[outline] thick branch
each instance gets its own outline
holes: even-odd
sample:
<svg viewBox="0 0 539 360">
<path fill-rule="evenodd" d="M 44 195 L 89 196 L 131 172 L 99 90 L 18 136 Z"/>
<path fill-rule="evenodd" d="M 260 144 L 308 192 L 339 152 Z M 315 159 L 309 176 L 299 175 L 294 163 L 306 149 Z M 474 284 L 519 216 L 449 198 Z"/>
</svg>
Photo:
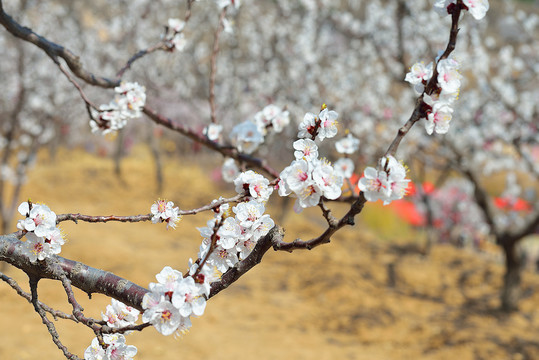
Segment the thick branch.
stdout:
<svg viewBox="0 0 539 360">
<path fill-rule="evenodd" d="M 5 261 L 22 270 L 30 276 L 37 276 L 41 278 L 60 280 L 55 272 L 54 267 L 59 266 L 71 282 L 72 285 L 84 291 L 90 295 L 93 293 L 100 293 L 116 299 L 131 307 L 141 310 L 142 299 L 144 295 L 148 290 L 132 282 L 107 271 L 96 269 L 82 263 L 56 256 L 52 256 L 44 261 L 32 264 L 22 250 L 23 243 L 13 234 L 0 236 L 0 260 Z"/>
<path fill-rule="evenodd" d="M 274 244 L 281 243 L 284 236 L 284 230 L 278 226 L 274 226 L 268 233 L 268 234 L 258 241 L 254 248 L 247 258 L 243 260 L 234 267 L 224 273 L 220 280 L 211 284 L 211 291 L 209 297 L 210 298 L 216 295 L 221 291 L 225 289 L 256 265 L 260 263 L 264 255 Z"/>
</svg>

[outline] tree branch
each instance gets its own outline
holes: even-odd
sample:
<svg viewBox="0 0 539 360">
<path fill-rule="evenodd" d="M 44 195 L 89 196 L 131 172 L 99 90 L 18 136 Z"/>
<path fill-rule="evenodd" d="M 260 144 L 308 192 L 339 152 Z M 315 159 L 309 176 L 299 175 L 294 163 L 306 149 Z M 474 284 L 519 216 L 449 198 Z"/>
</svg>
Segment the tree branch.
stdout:
<svg viewBox="0 0 539 360">
<path fill-rule="evenodd" d="M 43 50 L 55 63 L 58 63 L 58 58 L 62 58 L 66 63 L 70 69 L 75 75 L 89 84 L 105 88 L 110 88 L 119 86 L 120 80 L 113 80 L 102 77 L 98 77 L 84 69 L 79 57 L 61 45 L 54 43 L 34 32 L 30 28 L 20 25 L 10 16 L 4 10 L 2 0 L 0 0 L 0 23 L 14 36 L 37 46 Z"/>
<path fill-rule="evenodd" d="M 71 260 L 58 256 L 54 256 L 39 262 L 31 263 L 22 250 L 23 243 L 14 234 L 0 236 L 0 260 L 5 261 L 22 270 L 30 276 L 36 276 L 50 279 L 61 280 L 55 270 L 55 266 L 59 266 L 71 282 L 72 285 L 86 292 L 90 297 L 92 293 L 100 293 L 116 299 L 131 307 L 141 310 L 142 299 L 148 290 L 128 280 L 122 278 L 110 272 L 94 268 L 79 262 Z"/>
<path fill-rule="evenodd" d="M 224 156 L 233 158 L 237 160 L 248 164 L 263 171 L 267 174 L 275 178 L 279 177 L 279 173 L 268 165 L 266 160 L 253 157 L 246 154 L 240 153 L 237 149 L 223 146 L 194 131 L 171 119 L 159 114 L 147 106 L 145 106 L 143 112 L 152 120 L 156 123 L 179 133 L 211 149 L 220 153 Z"/>
</svg>

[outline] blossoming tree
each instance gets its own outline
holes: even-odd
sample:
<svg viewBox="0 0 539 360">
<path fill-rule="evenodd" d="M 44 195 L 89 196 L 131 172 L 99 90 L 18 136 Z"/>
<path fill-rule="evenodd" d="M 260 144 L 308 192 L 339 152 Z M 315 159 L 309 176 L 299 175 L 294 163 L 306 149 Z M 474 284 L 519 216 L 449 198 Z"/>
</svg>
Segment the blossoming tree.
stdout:
<svg viewBox="0 0 539 360">
<path fill-rule="evenodd" d="M 153 327 L 164 335 L 184 332 L 191 327 L 191 317 L 203 315 L 207 301 L 225 289 L 260 262 L 267 250 L 290 251 L 309 249 L 328 243 L 333 235 L 345 226 L 352 225 L 367 201 L 381 200 L 387 204 L 404 196 L 409 182 L 405 166 L 397 158 L 397 152 L 404 137 L 417 144 L 421 130 L 411 131 L 416 122 L 424 121 L 427 134 L 444 134 L 449 130 L 452 117 L 459 113 L 457 98 L 461 85 L 460 62 L 452 54 L 459 39 L 459 21 L 468 13 L 476 20 L 483 19 L 489 7 L 487 0 L 436 0 L 433 8 L 445 19 L 433 21 L 435 31 L 423 37 L 444 36 L 445 48 L 428 65 L 419 61 L 406 74 L 405 57 L 406 40 L 402 35 L 412 24 L 404 24 L 406 11 L 424 13 L 401 1 L 390 4 L 399 26 L 396 56 L 386 56 L 384 44 L 392 38 L 369 36 L 375 29 L 387 27 L 380 2 L 346 4 L 352 8 L 336 17 L 330 12 L 339 10 L 328 2 L 304 1 L 294 6 L 278 0 L 276 7 L 279 14 L 304 27 L 295 34 L 287 33 L 285 27 L 275 29 L 282 33 L 272 35 L 273 52 L 249 36 L 268 34 L 255 28 L 269 5 L 245 5 L 252 21 L 232 21 L 241 12 L 239 0 L 220 0 L 207 4 L 186 0 L 182 18 L 155 18 L 165 29 L 160 38 L 151 21 L 136 23 L 137 39 L 154 38 L 144 44 L 144 49 L 123 60 L 123 66 L 110 78 L 90 72 L 77 55 L 66 47 L 27 27 L 0 0 L 0 23 L 17 41 L 30 43 L 39 54 L 52 60 L 47 66 L 66 78 L 71 90 L 85 106 L 90 128 L 97 136 L 127 127 L 141 117 L 190 139 L 224 156 L 223 179 L 233 182 L 237 195 L 230 198 L 221 197 L 196 209 L 182 209 L 171 202 L 160 200 L 150 206 L 150 214 L 123 216 L 96 216 L 77 214 L 57 214 L 45 205 L 24 201 L 17 207 L 22 219 L 16 224 L 19 231 L 0 237 L 0 259 L 28 273 L 31 293 L 25 293 L 14 280 L 3 274 L 2 279 L 31 302 L 49 331 L 53 341 L 68 359 L 79 358 L 64 346 L 49 318 L 50 314 L 78 322 L 90 328 L 96 336 L 84 353 L 84 359 L 132 359 L 137 353 L 136 347 L 126 344 L 125 334 Z M 213 216 L 200 231 L 202 241 L 195 260 L 189 259 L 185 274 L 166 265 L 147 288 L 107 272 L 58 256 L 64 243 L 58 224 L 64 221 L 108 222 L 112 221 L 165 223 L 167 228 L 174 228 L 182 216 L 199 214 L 205 211 L 213 211 Z M 178 86 L 177 93 L 199 92 L 208 102 L 208 120 L 202 132 L 184 122 L 165 115 L 150 104 L 160 91 L 145 91 L 155 87 L 154 79 L 159 78 L 159 66 L 147 67 L 146 77 L 128 81 L 128 75 L 138 63 L 163 55 L 167 56 L 182 51 L 193 57 L 210 58 L 203 70 L 198 61 L 186 62 L 184 82 L 193 86 Z M 387 77 L 378 76 L 385 68 L 389 77 L 407 79 L 418 94 L 403 123 L 395 118 L 395 128 L 374 130 L 371 122 L 356 122 L 352 132 L 335 143 L 337 151 L 346 155 L 333 164 L 319 156 L 328 153 L 326 144 L 337 135 L 340 103 L 350 109 L 363 109 L 346 116 L 375 118 L 378 108 L 391 119 L 391 112 L 376 96 L 379 91 L 390 91 Z M 308 207 L 319 207 L 328 225 L 319 236 L 306 240 L 285 241 L 283 229 L 266 212 L 266 202 L 275 195 L 294 198 L 297 213 Z M 275 170 L 270 158 L 263 153 L 263 147 L 275 140 L 275 133 L 290 134 L 292 114 L 305 113 L 287 143 L 294 149 L 294 160 L 280 171 Z M 49 307 L 38 300 L 38 282 L 45 278 L 61 281 L 73 313 L 65 314 Z M 100 320 L 87 317 L 74 296 L 73 286 L 89 293 L 101 293 L 113 298 Z M 351 99 L 355 84 L 340 83 L 328 89 L 333 75 L 349 72 L 348 67 L 357 71 L 359 77 L 378 80 L 380 86 L 356 102 Z M 318 72 L 322 63 L 329 62 L 348 45 L 368 61 L 372 53 L 377 54 L 376 74 L 347 57 L 345 65 L 336 60 L 327 79 Z M 357 184 L 361 193 L 345 195 L 343 189 L 353 189 L 352 176 L 355 164 L 349 156 L 360 149 L 373 161 Z M 233 56 L 247 44 L 246 54 L 261 55 L 269 72 L 256 78 L 251 77 L 253 68 Z M 209 49 L 198 33 L 197 21 L 207 16 L 218 18 Z M 253 107 L 258 91 L 268 86 L 276 99 L 288 99 L 286 108 L 272 103 Z M 319 93 L 333 107 L 315 105 L 297 89 L 286 94 L 288 81 L 304 85 L 305 94 Z M 387 150 L 380 152 L 378 145 L 361 148 L 360 133 L 369 134 L 370 141 L 387 142 Z M 349 210 L 340 218 L 335 217 L 330 207 L 331 201 L 348 202 Z M 114 67 L 109 60 L 122 43 L 116 38 L 105 54 L 104 72 Z M 237 32 L 239 41 L 221 53 L 222 35 Z M 243 122 L 235 121 L 242 103 L 252 110 L 251 119 Z M 374 15 L 359 28 L 352 9 Z M 221 97 L 216 95 L 218 68 L 235 75 L 222 77 Z M 114 89 L 114 98 L 99 106 L 94 102 L 109 89 Z M 152 17 L 149 3 L 135 2 L 132 7 L 138 11 L 142 8 Z M 276 78 L 282 64 L 289 62 L 288 77 Z M 165 87 L 176 80 L 172 69 L 163 79 Z M 299 47 L 291 47 L 287 41 L 297 34 Z M 401 104 L 385 94 L 384 100 L 397 108 Z M 328 43 L 324 51 L 316 50 L 316 42 Z M 429 42 L 418 40 L 418 47 L 428 48 Z M 230 61 L 218 62 L 227 53 Z M 373 51 L 359 51 L 363 44 Z M 328 41 L 335 32 L 341 35 Z M 345 42 L 356 37 L 359 42 Z M 422 19 L 426 24 L 431 14 Z"/>
</svg>

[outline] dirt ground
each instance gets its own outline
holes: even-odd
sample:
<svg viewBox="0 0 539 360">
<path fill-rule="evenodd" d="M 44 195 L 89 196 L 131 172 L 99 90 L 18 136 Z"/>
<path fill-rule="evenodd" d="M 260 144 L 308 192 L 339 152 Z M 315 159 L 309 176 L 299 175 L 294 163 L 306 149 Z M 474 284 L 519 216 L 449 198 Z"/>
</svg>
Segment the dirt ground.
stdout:
<svg viewBox="0 0 539 360">
<path fill-rule="evenodd" d="M 137 359 L 378 359 L 539 359 L 539 276 L 526 272 L 523 284 L 524 296 L 520 312 L 507 315 L 500 313 L 498 296 L 503 272 L 502 265 L 488 257 L 446 246 L 435 246 L 428 256 L 420 254 L 418 241 L 409 230 L 397 241 L 382 239 L 362 221 L 362 213 L 356 226 L 339 233 L 331 243 L 310 251 L 287 253 L 268 252 L 262 263 L 225 291 L 209 301 L 204 316 L 194 320 L 192 330 L 181 338 L 165 337 L 150 329 L 127 336 L 127 342 L 138 347 Z M 77 212 L 93 215 L 131 215 L 148 213 L 150 206 L 158 197 L 153 176 L 153 163 L 146 149 L 137 149 L 123 164 L 123 182 L 113 177 L 113 163 L 107 159 L 98 159 L 78 151 L 61 151 L 53 163 L 45 156 L 31 172 L 22 196 L 46 204 L 57 213 Z M 194 217 L 185 217 L 175 231 L 167 231 L 163 225 L 143 224 L 62 224 L 68 240 L 62 251 L 62 256 L 78 260 L 94 267 L 108 270 L 146 287 L 166 264 L 185 272 L 188 258 L 195 257 L 201 239 L 196 228 L 205 224 L 212 214 L 204 214 Z M 5 284 L 0 286 L 0 359 L 63 359 L 31 305 Z M 212 183 L 204 171 L 193 166 L 194 160 L 170 159 L 165 162 L 165 191 L 161 196 L 174 201 L 183 209 L 198 207 L 221 195 L 233 195 L 233 188 Z M 315 235 L 324 228 L 319 216 L 307 217 L 290 212 L 281 224 L 287 231 L 287 240 Z M 56 321 L 61 338 L 71 351 L 81 356 L 93 337 L 92 331 L 65 320 Z M 42 281 L 39 288 L 40 300 L 68 312 L 66 297 L 58 283 Z M 80 291 L 77 296 L 89 316 L 98 317 L 110 300 L 95 294 L 91 300 Z M 14 268 L 6 272 L 28 290 L 25 275 Z M 275 203 L 269 210 L 275 219 L 283 209 Z M 391 227 L 392 217 L 379 221 Z"/>
</svg>

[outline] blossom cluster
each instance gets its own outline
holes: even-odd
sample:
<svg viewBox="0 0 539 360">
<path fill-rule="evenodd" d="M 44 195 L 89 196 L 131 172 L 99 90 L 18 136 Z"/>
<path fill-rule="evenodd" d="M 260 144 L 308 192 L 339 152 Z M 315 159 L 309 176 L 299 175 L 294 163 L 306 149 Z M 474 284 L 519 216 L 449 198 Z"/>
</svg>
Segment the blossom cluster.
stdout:
<svg viewBox="0 0 539 360">
<path fill-rule="evenodd" d="M 105 344 L 105 348 L 101 346 L 97 337 L 93 339 L 90 346 L 84 351 L 84 360 L 129 360 L 133 359 L 137 352 L 137 348 L 132 345 L 127 345 L 125 342 L 125 336 L 121 334 L 103 334 L 103 340 Z"/>
<path fill-rule="evenodd" d="M 341 176 L 345 179 L 349 179 L 353 174 L 355 168 L 354 163 L 348 156 L 356 152 L 359 148 L 360 140 L 352 135 L 353 134 L 348 133 L 346 137 L 343 138 L 335 143 L 335 147 L 338 152 L 348 157 L 339 158 L 333 165 L 336 173 Z"/>
<path fill-rule="evenodd" d="M 17 211 L 26 218 L 18 221 L 17 228 L 26 232 L 26 240 L 23 245 L 24 254 L 29 257 L 29 260 L 33 263 L 39 260 L 43 260 L 49 256 L 61 253 L 61 247 L 65 242 L 62 231 L 56 225 L 57 216 L 49 207 L 43 204 L 34 204 L 29 201 L 20 204 Z"/>
<path fill-rule="evenodd" d="M 183 51 L 187 43 L 184 35 L 183 30 L 185 26 L 185 22 L 179 19 L 174 18 L 170 18 L 168 21 L 167 35 L 167 39 L 171 47 L 171 51 L 175 49 L 179 51 Z M 170 31 L 170 36 L 168 33 Z"/>
<path fill-rule="evenodd" d="M 240 173 L 234 180 L 235 189 L 239 194 L 244 193 L 251 199 L 255 200 L 261 203 L 265 203 L 269 198 L 273 191 L 273 187 L 270 186 L 269 182 L 266 178 L 259 174 L 249 169 L 248 171 Z"/>
<path fill-rule="evenodd" d="M 414 90 L 419 94 L 423 94 L 423 104 L 426 115 L 426 121 L 425 125 L 426 131 L 430 136 L 434 131 L 438 134 L 444 134 L 448 132 L 453 110 L 452 105 L 458 97 L 461 84 L 461 76 L 458 71 L 459 67 L 459 63 L 456 59 L 450 58 L 437 59 L 436 65 L 437 79 L 437 87 L 430 93 L 424 93 L 425 87 L 433 75 L 434 71 L 434 67 L 432 62 L 425 66 L 423 62 L 414 64 L 406 75 L 404 80 L 414 85 Z M 485 15 L 489 7 L 488 0 L 463 0 L 462 4 L 464 10 L 468 10 L 476 20 L 482 19 Z M 448 15 L 457 4 L 456 0 L 437 0 L 434 5 L 434 9 L 442 16 Z"/>
<path fill-rule="evenodd" d="M 272 128 L 276 133 L 280 133 L 290 122 L 290 118 L 289 111 L 280 108 L 273 104 L 269 104 L 260 111 L 255 114 L 254 120 L 259 132 L 263 135 L 267 135 L 267 129 Z"/>
<path fill-rule="evenodd" d="M 267 135 L 268 129 L 272 128 L 276 133 L 280 133 L 290 122 L 290 116 L 288 111 L 280 108 L 273 104 L 269 104 L 263 109 L 255 114 L 253 121 L 247 120 L 233 127 L 229 135 L 231 142 L 240 151 L 249 154 L 253 153 L 264 140 L 264 136 Z M 212 140 L 218 138 L 218 135 L 209 135 L 221 130 L 217 125 L 211 125 L 205 129 L 205 134 Z M 213 129 L 209 128 L 213 126 Z"/>
<path fill-rule="evenodd" d="M 190 315 L 199 316 L 203 314 L 206 304 L 206 297 L 209 293 L 209 286 L 208 277 L 202 272 L 198 273 L 196 279 L 188 274 L 184 277 L 181 272 L 175 270 L 168 266 L 165 266 L 160 273 L 156 275 L 157 283 L 150 283 L 149 288 L 150 292 L 146 293 L 142 302 L 142 306 L 145 310 L 142 316 L 142 320 L 146 323 L 150 323 L 155 327 L 157 331 L 164 335 L 170 335 L 176 332 L 181 333 L 187 332 L 191 326 Z"/>
<path fill-rule="evenodd" d="M 181 216 L 179 213 L 179 207 L 174 207 L 174 203 L 171 201 L 167 201 L 162 199 L 158 199 L 151 207 L 151 214 L 153 215 L 151 220 L 154 224 L 160 222 L 165 222 L 167 225 L 167 230 L 170 226 L 175 229 L 178 221 L 181 220 Z"/>
<path fill-rule="evenodd" d="M 242 202 L 232 208 L 233 216 L 228 205 L 222 205 L 218 214 L 212 219 L 208 221 L 206 227 L 198 228 L 204 239 L 200 248 L 199 254 L 199 258 L 203 258 L 207 257 L 207 263 L 223 273 L 240 261 L 246 258 L 251 252 L 259 240 L 266 235 L 275 224 L 269 214 L 264 214 L 265 210 L 264 204 L 255 200 L 251 200 L 247 202 Z M 215 235 L 215 246 L 212 246 L 212 239 Z M 218 227 L 217 231 L 214 230 Z"/>
<path fill-rule="evenodd" d="M 121 129 L 126 125 L 129 119 L 141 117 L 140 116 L 146 100 L 145 87 L 139 85 L 138 83 L 122 82 L 119 87 L 115 88 L 116 95 L 114 100 L 108 104 L 101 104 L 98 111 L 94 111 L 93 118 L 89 123 L 93 133 L 101 130 L 103 134 Z"/>
<path fill-rule="evenodd" d="M 114 299 L 111 299 L 111 304 L 107 305 L 105 313 L 102 313 L 102 319 L 106 322 L 109 327 L 116 328 L 121 328 L 126 326 L 135 324 L 138 318 L 139 314 L 138 310 L 126 305 L 123 303 Z"/>
<path fill-rule="evenodd" d="M 338 112 L 328 110 L 324 103 L 318 116 L 312 113 L 306 113 L 302 122 L 300 123 L 298 131 L 298 138 L 306 138 L 322 140 L 334 137 L 337 133 L 337 124 Z"/>
<path fill-rule="evenodd" d="M 208 221 L 206 227 L 199 228 L 203 240 L 198 253 L 198 260 L 194 262 L 190 260 L 188 273 L 184 275 L 180 272 L 167 266 L 156 276 L 158 283 L 150 283 L 150 292 L 144 296 L 142 306 L 145 310 L 142 316 L 143 321 L 151 323 L 157 330 L 164 335 L 187 332 L 191 326 L 190 316 L 200 316 L 205 312 L 206 300 L 210 293 L 210 284 L 219 279 L 222 274 L 249 255 L 258 241 L 269 232 L 274 225 L 274 221 L 266 214 L 264 205 L 272 191 L 267 180 L 254 172 L 250 171 L 238 175 L 236 183 L 237 192 L 247 194 L 247 201 L 239 203 L 231 209 L 229 204 L 222 204 L 215 207 L 215 217 Z"/>
<path fill-rule="evenodd" d="M 90 346 L 84 351 L 84 360 L 128 360 L 133 359 L 137 352 L 137 347 L 130 345 L 126 345 L 125 340 L 125 336 L 121 334 L 104 334 L 103 337 L 104 346 L 101 345 L 97 337 L 93 339 Z M 117 329 L 127 326 L 135 324 L 138 319 L 139 314 L 138 310 L 128 306 L 117 300 L 111 298 L 111 304 L 106 306 L 106 312 L 102 314 L 102 318 L 109 327 Z"/>
<path fill-rule="evenodd" d="M 318 147 L 314 140 L 334 137 L 337 132 L 337 120 L 338 114 L 334 111 L 329 111 L 324 105 L 322 110 L 318 116 L 308 112 L 298 127 L 298 140 L 293 143 L 295 160 L 280 173 L 278 185 L 279 196 L 287 196 L 293 194 L 297 199 L 295 205 L 295 211 L 300 212 L 304 208 L 316 206 L 322 197 L 334 200 L 341 196 L 344 174 L 333 167 L 329 161 L 318 158 Z M 350 167 L 350 164 L 344 166 L 343 171 Z"/>
<path fill-rule="evenodd" d="M 367 167 L 364 171 L 364 176 L 359 180 L 358 185 L 360 191 L 362 191 L 367 201 L 373 202 L 381 199 L 385 205 L 389 204 L 391 201 L 400 199 L 404 197 L 410 180 L 406 178 L 406 167 L 389 154 L 381 159 L 380 158 L 378 170 L 372 167 Z"/>
<path fill-rule="evenodd" d="M 445 134 L 449 129 L 449 124 L 452 118 L 452 114 L 453 110 L 452 106 L 458 96 L 461 84 L 461 74 L 458 72 L 459 64 L 455 59 L 450 58 L 446 59 L 442 59 L 437 62 L 437 87 L 433 93 L 429 94 L 423 94 L 423 100 L 426 113 L 426 122 L 425 126 L 426 130 L 429 135 L 435 132 L 438 134 Z M 415 63 L 404 79 L 414 85 L 414 90 L 419 93 L 423 92 L 427 83 L 433 75 L 433 66 L 431 62 L 426 66 L 422 63 Z"/>
</svg>

